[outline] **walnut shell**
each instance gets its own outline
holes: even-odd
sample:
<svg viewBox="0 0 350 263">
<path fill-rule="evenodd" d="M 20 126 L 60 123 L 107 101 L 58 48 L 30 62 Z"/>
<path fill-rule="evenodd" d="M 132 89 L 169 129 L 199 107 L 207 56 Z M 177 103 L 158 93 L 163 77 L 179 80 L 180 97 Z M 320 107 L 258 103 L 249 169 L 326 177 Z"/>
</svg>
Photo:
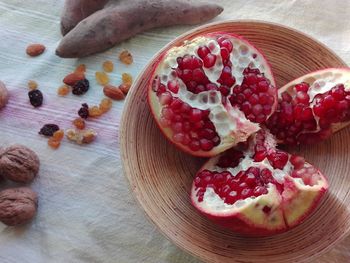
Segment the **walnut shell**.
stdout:
<svg viewBox="0 0 350 263">
<path fill-rule="evenodd" d="M 7 104 L 9 96 L 8 90 L 7 90 L 5 85 L 4 83 L 0 81 L 0 109 L 2 109 Z"/>
<path fill-rule="evenodd" d="M 0 151 L 0 174 L 6 179 L 17 182 L 22 183 L 28 183 L 32 181 L 38 173 L 39 169 L 40 163 L 39 159 L 35 152 L 24 146 L 20 145 L 14 145 Z"/>
<path fill-rule="evenodd" d="M 29 222 L 33 218 L 36 213 L 38 204 L 38 198 L 36 193 L 27 187 L 22 187 L 18 188 L 7 189 L 0 192 L 0 221 L 7 225 L 12 226 L 23 224 Z"/>
</svg>

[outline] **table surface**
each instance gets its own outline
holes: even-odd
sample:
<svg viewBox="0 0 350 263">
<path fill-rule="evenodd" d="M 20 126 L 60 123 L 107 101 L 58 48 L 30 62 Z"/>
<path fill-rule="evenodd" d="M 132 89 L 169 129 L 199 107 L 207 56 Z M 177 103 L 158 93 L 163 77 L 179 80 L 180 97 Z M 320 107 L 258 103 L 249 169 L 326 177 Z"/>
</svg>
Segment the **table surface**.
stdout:
<svg viewBox="0 0 350 263">
<path fill-rule="evenodd" d="M 36 134 L 42 125 L 49 122 L 58 124 L 63 128 L 69 128 L 81 103 L 97 105 L 103 96 L 101 87 L 95 82 L 94 73 L 101 70 L 101 63 L 107 59 L 115 62 L 115 71 L 110 74 L 112 84 L 121 83 L 121 73 L 127 72 L 136 77 L 154 54 L 168 42 L 192 27 L 184 26 L 152 30 L 126 41 L 103 53 L 82 59 L 60 59 L 53 53 L 61 37 L 59 29 L 59 17 L 63 4 L 63 0 L 0 0 L 0 79 L 9 87 L 11 98 L 9 104 L 0 114 L 0 147 L 16 143 L 27 145 L 38 153 L 41 160 L 40 175 L 30 186 L 39 193 L 39 207 L 37 216 L 31 224 L 20 227 L 7 227 L 0 224 L 0 262 L 107 262 L 130 263 L 185 262 L 194 263 L 199 261 L 179 249 L 161 235 L 157 228 L 149 222 L 134 200 L 123 173 L 119 153 L 118 130 L 124 102 L 115 102 L 112 111 L 98 119 L 88 122 L 88 127 L 95 129 L 98 133 L 98 140 L 89 146 L 79 146 L 64 140 L 59 150 L 53 151 L 47 145 L 47 140 Z M 350 11 L 350 2 L 339 0 L 309 1 L 285 0 L 257 1 L 251 0 L 215 0 L 225 7 L 225 11 L 215 21 L 231 19 L 256 19 L 279 23 L 304 32 L 316 38 L 334 50 L 345 62 L 350 63 L 350 26 L 347 22 Z M 80 63 L 87 64 L 87 75 L 92 87 L 86 95 L 79 97 L 71 95 L 63 98 L 56 95 L 57 88 L 66 74 L 72 71 Z M 350 244 L 348 237 L 317 262 L 350 262 L 350 253 L 347 248 Z M 28 80 L 36 80 L 44 94 L 45 102 L 41 108 L 33 109 L 28 103 L 26 84 Z M 46 52 L 38 58 L 29 58 L 25 53 L 26 45 L 34 42 L 42 42 L 47 48 Z M 122 49 L 127 49 L 133 54 L 135 63 L 130 66 L 119 64 L 118 55 Z M 2 184 L 1 189 L 9 186 Z"/>
</svg>

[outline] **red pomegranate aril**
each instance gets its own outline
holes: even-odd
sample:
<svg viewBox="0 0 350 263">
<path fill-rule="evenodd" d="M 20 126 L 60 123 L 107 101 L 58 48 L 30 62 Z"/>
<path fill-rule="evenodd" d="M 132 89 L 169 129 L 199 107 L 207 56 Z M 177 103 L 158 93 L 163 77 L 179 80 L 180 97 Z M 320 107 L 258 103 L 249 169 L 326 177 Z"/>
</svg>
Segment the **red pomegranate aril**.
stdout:
<svg viewBox="0 0 350 263">
<path fill-rule="evenodd" d="M 200 58 L 204 59 L 210 52 L 209 48 L 206 46 L 202 46 L 198 48 L 197 53 Z"/>
<path fill-rule="evenodd" d="M 170 108 L 166 107 L 165 106 L 162 110 L 162 115 L 165 119 L 170 120 L 174 117 L 174 113 Z"/>
<path fill-rule="evenodd" d="M 254 161 L 259 162 L 265 159 L 266 157 L 266 153 L 264 152 L 258 152 L 256 153 L 255 153 L 254 157 Z"/>
<path fill-rule="evenodd" d="M 230 92 L 230 88 L 226 86 L 222 85 L 221 85 L 219 89 L 219 90 L 223 96 L 228 96 Z"/>
<path fill-rule="evenodd" d="M 269 83 L 265 80 L 264 80 L 262 82 L 261 80 L 258 84 L 257 89 L 259 92 L 267 92 L 269 87 Z"/>
<path fill-rule="evenodd" d="M 312 108 L 304 108 L 302 112 L 301 119 L 304 121 L 313 120 L 314 118 L 313 113 L 311 109 Z"/>
<path fill-rule="evenodd" d="M 335 107 L 337 103 L 335 99 L 332 97 L 334 96 L 328 95 L 326 96 L 325 96 L 321 104 L 327 109 L 329 109 Z"/>
<path fill-rule="evenodd" d="M 255 175 L 252 173 L 247 173 L 246 175 L 245 182 L 248 186 L 253 187 L 251 186 L 255 186 L 256 182 Z"/>
<path fill-rule="evenodd" d="M 176 80 L 172 80 L 168 82 L 167 86 L 170 91 L 176 94 L 178 93 L 179 89 L 179 85 L 177 81 Z"/>
<path fill-rule="evenodd" d="M 201 139 L 200 142 L 200 146 L 202 150 L 207 151 L 211 150 L 214 146 L 213 142 L 209 140 L 205 139 Z"/>
<path fill-rule="evenodd" d="M 211 141 L 213 142 L 214 146 L 215 146 L 219 145 L 221 141 L 219 136 L 215 136 Z"/>
<path fill-rule="evenodd" d="M 324 114 L 324 110 L 323 106 L 319 105 L 321 104 L 316 104 L 313 108 L 313 110 L 316 116 L 317 115 L 318 117 L 322 117 Z"/>
<path fill-rule="evenodd" d="M 205 81 L 206 77 L 204 71 L 202 69 L 198 68 L 196 68 L 195 70 L 194 68 L 192 75 L 193 73 L 193 80 L 197 82 L 197 83 L 201 83 Z"/>
<path fill-rule="evenodd" d="M 182 142 L 183 145 L 188 145 L 191 141 L 191 139 L 189 135 L 187 134 L 185 134 Z"/>
<path fill-rule="evenodd" d="M 309 85 L 307 83 L 303 82 L 302 83 L 295 85 L 295 88 L 296 92 L 300 91 L 304 92 L 308 92 L 309 88 Z"/>
<path fill-rule="evenodd" d="M 217 57 L 215 57 L 217 56 L 209 53 L 203 60 L 203 64 L 205 68 L 210 68 L 214 66 L 216 62 Z"/>
<path fill-rule="evenodd" d="M 202 121 L 195 122 L 193 125 L 193 128 L 196 130 L 202 129 L 203 128 L 205 124 L 204 121 L 200 120 Z"/>
<path fill-rule="evenodd" d="M 223 61 L 223 63 L 226 63 L 229 59 L 230 52 L 224 47 L 223 46 L 220 50 L 221 57 Z"/>
<path fill-rule="evenodd" d="M 268 157 L 267 157 L 270 163 L 275 169 L 279 169 L 283 170 L 284 167 L 288 161 L 288 154 L 284 152 L 277 150 L 274 152 L 269 154 Z"/>
<path fill-rule="evenodd" d="M 198 85 L 195 90 L 196 95 L 197 94 L 206 90 L 205 86 L 203 85 Z"/>
<path fill-rule="evenodd" d="M 346 94 L 345 92 L 345 88 L 343 84 L 338 84 L 340 85 L 337 85 L 331 89 L 330 94 L 337 100 L 342 100 L 344 99 Z"/>
<path fill-rule="evenodd" d="M 257 104 L 259 101 L 259 96 L 257 94 L 253 94 L 249 99 L 249 103 L 253 105 Z"/>
<path fill-rule="evenodd" d="M 342 100 L 340 101 L 339 101 L 336 107 L 336 108 L 339 112 L 343 112 L 349 109 L 349 104 L 346 100 Z"/>
<path fill-rule="evenodd" d="M 254 196 L 257 196 L 255 197 L 265 194 L 269 193 L 268 192 L 266 188 L 267 187 L 261 186 L 256 186 L 253 191 Z"/>
<path fill-rule="evenodd" d="M 281 95 L 283 101 L 287 102 L 291 102 L 292 100 L 292 96 L 286 92 L 283 92 Z"/>
<path fill-rule="evenodd" d="M 197 122 L 201 120 L 202 118 L 202 111 L 198 109 L 193 108 L 190 113 L 189 120 L 192 122 Z"/>
<path fill-rule="evenodd" d="M 320 118 L 319 121 L 319 125 L 321 129 L 327 129 L 329 128 L 331 124 L 330 123 L 331 120 L 329 120 L 324 118 Z"/>
<path fill-rule="evenodd" d="M 183 102 L 179 99 L 173 99 L 172 103 L 170 104 L 170 108 L 174 111 L 176 112 L 179 111 L 183 104 Z"/>
<path fill-rule="evenodd" d="M 246 102 L 243 103 L 241 107 L 241 110 L 246 114 L 244 115 L 249 115 L 251 113 L 252 109 L 252 107 L 250 103 L 246 101 Z"/>
<path fill-rule="evenodd" d="M 296 94 L 296 98 L 298 102 L 303 104 L 307 104 L 309 103 L 309 99 L 310 99 L 307 93 L 302 91 L 298 91 Z"/>
<path fill-rule="evenodd" d="M 183 129 L 183 124 L 180 122 L 176 122 L 172 124 L 172 130 L 176 133 L 178 133 L 182 131 Z"/>
<path fill-rule="evenodd" d="M 263 112 L 263 107 L 259 104 L 257 104 L 253 106 L 252 109 L 252 113 L 256 116 L 257 116 Z"/>
<path fill-rule="evenodd" d="M 199 151 L 201 149 L 201 145 L 199 141 L 197 140 L 192 140 L 189 144 L 189 148 L 193 151 Z"/>
<path fill-rule="evenodd" d="M 224 40 L 219 44 L 221 48 L 222 47 L 223 47 L 227 49 L 229 51 L 227 52 L 232 52 L 233 48 L 232 42 L 230 40 L 226 39 Z"/>
<path fill-rule="evenodd" d="M 182 73 L 182 80 L 186 83 L 192 80 L 193 76 L 193 73 L 191 69 L 184 69 Z"/>
<path fill-rule="evenodd" d="M 158 88 L 156 94 L 158 95 L 156 96 L 160 96 L 162 93 L 166 92 L 166 86 L 164 84 L 160 84 Z"/>
<path fill-rule="evenodd" d="M 290 160 L 291 164 L 293 165 L 295 169 L 298 169 L 304 166 L 305 162 L 305 159 L 303 157 L 295 155 L 291 155 Z"/>
<path fill-rule="evenodd" d="M 184 139 L 184 134 L 182 133 L 176 133 L 173 135 L 173 139 L 175 142 L 182 143 Z"/>
<path fill-rule="evenodd" d="M 159 101 L 161 105 L 169 105 L 172 101 L 173 97 L 172 96 L 169 92 L 166 92 L 162 93 L 159 97 Z"/>
<path fill-rule="evenodd" d="M 214 138 L 216 136 L 216 132 L 210 129 L 204 129 L 199 131 L 199 136 L 206 139 L 210 140 Z"/>
</svg>

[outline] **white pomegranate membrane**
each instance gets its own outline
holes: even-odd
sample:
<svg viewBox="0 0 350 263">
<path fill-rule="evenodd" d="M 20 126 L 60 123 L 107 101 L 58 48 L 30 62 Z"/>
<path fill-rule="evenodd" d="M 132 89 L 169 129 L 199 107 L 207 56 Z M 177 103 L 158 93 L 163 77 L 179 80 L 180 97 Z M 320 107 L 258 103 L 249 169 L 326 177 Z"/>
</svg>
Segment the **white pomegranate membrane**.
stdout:
<svg viewBox="0 0 350 263">
<path fill-rule="evenodd" d="M 215 222 L 238 232 L 253 235 L 269 235 L 285 231 L 301 223 L 313 210 L 317 205 L 321 197 L 327 190 L 328 184 L 323 175 L 313 166 L 305 161 L 302 157 L 289 154 L 275 148 L 275 139 L 267 130 L 261 130 L 252 136 L 248 142 L 228 150 L 220 155 L 210 159 L 197 174 L 194 180 L 191 193 L 192 204 L 202 213 Z"/>
<path fill-rule="evenodd" d="M 298 144 L 312 144 L 323 140 L 327 138 L 336 130 L 341 126 L 345 126 L 350 120 L 350 69 L 328 69 L 326 70 L 318 71 L 304 76 L 286 85 L 279 90 L 279 98 L 277 110 L 267 121 L 267 126 L 280 142 L 293 145 Z"/>
<path fill-rule="evenodd" d="M 169 49 L 162 57 L 152 77 L 152 82 L 149 92 L 149 101 L 154 117 L 165 136 L 181 149 L 196 156 L 213 156 L 241 142 L 246 141 L 249 136 L 259 130 L 259 124 L 265 122 L 274 111 L 277 104 L 277 92 L 270 67 L 260 52 L 243 38 L 234 35 L 223 33 L 214 33 L 186 41 L 180 46 Z"/>
</svg>

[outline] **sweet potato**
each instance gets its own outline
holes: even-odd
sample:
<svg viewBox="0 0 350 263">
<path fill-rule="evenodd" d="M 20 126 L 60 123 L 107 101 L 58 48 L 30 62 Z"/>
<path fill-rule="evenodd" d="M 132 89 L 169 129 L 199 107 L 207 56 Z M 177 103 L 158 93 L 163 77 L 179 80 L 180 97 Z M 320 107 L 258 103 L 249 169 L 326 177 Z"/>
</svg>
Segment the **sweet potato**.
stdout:
<svg viewBox="0 0 350 263">
<path fill-rule="evenodd" d="M 114 45 L 139 33 L 152 28 L 169 26 L 174 25 L 191 25 L 201 23 L 215 17 L 223 11 L 223 8 L 216 4 L 193 1 L 177 0 L 166 0 L 162 1 L 150 0 L 145 0 L 141 1 L 123 1 L 114 6 L 109 7 L 96 12 L 83 20 L 63 38 L 56 50 L 57 55 L 65 58 L 82 57 L 106 50 Z"/>
<path fill-rule="evenodd" d="M 90 15 L 96 11 L 102 9 L 109 0 L 66 0 L 64 6 L 63 11 L 61 15 L 61 29 L 62 35 L 65 35 L 72 29 L 82 20 Z"/>
</svg>

